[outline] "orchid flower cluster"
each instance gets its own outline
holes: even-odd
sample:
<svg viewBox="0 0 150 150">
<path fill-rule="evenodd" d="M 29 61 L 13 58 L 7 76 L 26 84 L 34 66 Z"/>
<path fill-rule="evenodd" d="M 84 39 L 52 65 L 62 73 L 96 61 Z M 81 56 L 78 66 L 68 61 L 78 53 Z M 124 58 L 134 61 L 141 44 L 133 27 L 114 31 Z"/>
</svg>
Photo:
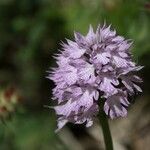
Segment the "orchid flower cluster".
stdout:
<svg viewBox="0 0 150 150">
<path fill-rule="evenodd" d="M 79 33 L 75 32 L 75 40 L 73 41 L 67 39 L 67 43 L 62 43 L 62 50 L 55 57 L 58 67 L 53 69 L 49 73 L 48 78 L 54 81 L 56 86 L 53 90 L 53 100 L 57 102 L 57 105 L 53 107 L 56 112 L 58 116 L 58 130 L 62 128 L 67 122 L 71 122 L 76 124 L 80 124 L 85 123 L 87 127 L 91 126 L 93 123 L 93 118 L 98 114 L 99 110 L 99 106 L 98 104 L 104 101 L 103 111 L 112 119 L 119 117 L 125 117 L 127 114 L 127 108 L 130 103 L 129 102 L 128 97 L 132 96 L 138 92 L 142 92 L 141 88 L 137 85 L 143 80 L 134 74 L 142 68 L 142 66 L 137 66 L 132 60 L 132 56 L 130 50 L 132 44 L 132 40 L 127 40 L 123 37 L 116 34 L 116 31 L 111 29 L 111 26 L 107 26 L 105 25 L 101 26 L 99 25 L 95 33 L 91 25 L 88 32 L 87 36 L 84 36 Z"/>
</svg>

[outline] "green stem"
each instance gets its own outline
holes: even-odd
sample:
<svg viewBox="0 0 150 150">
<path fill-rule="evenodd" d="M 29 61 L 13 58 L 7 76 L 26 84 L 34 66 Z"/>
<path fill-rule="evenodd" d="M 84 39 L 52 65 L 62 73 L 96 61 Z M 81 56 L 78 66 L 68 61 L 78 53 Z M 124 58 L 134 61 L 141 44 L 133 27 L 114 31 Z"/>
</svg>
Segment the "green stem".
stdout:
<svg viewBox="0 0 150 150">
<path fill-rule="evenodd" d="M 101 125 L 104 138 L 105 146 L 106 150 L 113 150 L 113 144 L 111 134 L 109 127 L 109 125 L 107 117 L 104 111 L 103 110 L 103 105 L 105 104 L 102 104 L 102 100 L 100 100 L 101 102 L 100 106 L 99 119 Z"/>
</svg>

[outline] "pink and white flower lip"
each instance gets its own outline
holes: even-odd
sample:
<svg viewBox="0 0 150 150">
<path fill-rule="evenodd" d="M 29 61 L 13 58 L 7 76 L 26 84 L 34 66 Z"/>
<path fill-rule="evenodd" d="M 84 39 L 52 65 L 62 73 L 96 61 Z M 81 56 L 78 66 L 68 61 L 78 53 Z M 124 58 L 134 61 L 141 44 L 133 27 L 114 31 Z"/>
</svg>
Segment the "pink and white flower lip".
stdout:
<svg viewBox="0 0 150 150">
<path fill-rule="evenodd" d="M 67 122 L 71 122 L 77 124 L 86 123 L 87 128 L 93 124 L 93 118 L 97 115 L 99 110 L 98 101 L 105 101 L 104 106 L 104 111 L 109 117 L 113 119 L 119 117 L 125 117 L 127 114 L 127 108 L 129 105 L 128 97 L 133 95 L 138 92 L 142 92 L 141 88 L 137 84 L 143 81 L 136 74 L 136 72 L 142 69 L 142 66 L 137 66 L 132 60 L 132 56 L 130 50 L 132 44 L 131 40 L 125 40 L 125 38 L 116 34 L 116 31 L 111 29 L 111 26 L 102 25 L 102 27 L 99 25 L 95 33 L 91 25 L 88 32 L 89 33 L 85 36 L 75 32 L 75 37 L 74 41 L 68 40 L 67 39 L 67 43 L 62 43 L 62 51 L 55 57 L 57 62 L 58 67 L 53 69 L 50 73 L 48 77 L 49 79 L 53 80 L 56 86 L 53 90 L 53 100 L 57 101 L 58 105 L 53 107 L 56 112 L 58 116 L 58 130 L 62 128 Z"/>
</svg>

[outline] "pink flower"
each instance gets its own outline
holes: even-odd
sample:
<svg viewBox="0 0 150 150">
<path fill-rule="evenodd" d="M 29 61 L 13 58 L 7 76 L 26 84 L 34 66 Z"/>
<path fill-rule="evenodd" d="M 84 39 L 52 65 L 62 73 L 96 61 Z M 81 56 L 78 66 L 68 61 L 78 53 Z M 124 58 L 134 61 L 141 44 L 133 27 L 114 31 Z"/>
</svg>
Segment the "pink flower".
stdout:
<svg viewBox="0 0 150 150">
<path fill-rule="evenodd" d="M 85 37 L 79 33 L 75 33 L 75 41 L 66 40 L 68 42 L 62 44 L 63 47 L 61 52 L 56 58 L 58 67 L 52 70 L 48 77 L 55 82 L 56 86 L 53 90 L 53 99 L 57 101 L 58 105 L 53 107 L 55 111 L 58 116 L 58 130 L 64 126 L 67 122 L 71 122 L 77 124 L 86 123 L 86 126 L 91 126 L 93 123 L 93 117 L 96 116 L 99 110 L 98 101 L 101 99 L 105 101 L 104 108 L 105 113 L 112 119 L 118 117 L 123 117 L 127 115 L 127 108 L 129 104 L 128 97 L 132 95 L 136 92 L 142 92 L 141 88 L 137 84 L 142 81 L 135 73 L 143 68 L 137 65 L 132 61 L 130 49 L 132 42 L 126 40 L 121 36 L 116 35 L 116 31 L 110 29 L 110 26 L 106 27 L 106 24 L 102 27 L 98 26 L 95 34 L 91 25 L 88 33 Z"/>
</svg>

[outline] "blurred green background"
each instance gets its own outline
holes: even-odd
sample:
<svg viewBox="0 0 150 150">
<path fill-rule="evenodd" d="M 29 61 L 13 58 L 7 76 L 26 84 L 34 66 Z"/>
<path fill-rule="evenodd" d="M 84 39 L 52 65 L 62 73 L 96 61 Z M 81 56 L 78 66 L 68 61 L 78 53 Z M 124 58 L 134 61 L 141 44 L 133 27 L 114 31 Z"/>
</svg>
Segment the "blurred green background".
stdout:
<svg viewBox="0 0 150 150">
<path fill-rule="evenodd" d="M 150 85 L 150 3 L 146 0 L 0 0 L 0 90 L 4 90 L 11 86 L 16 89 L 21 97 L 20 103 L 17 107 L 16 112 L 10 115 L 11 117 L 4 119 L 0 122 L 0 150 L 66 150 L 64 149 L 74 150 L 71 144 L 69 145 L 64 142 L 62 136 L 66 137 L 70 134 L 77 140 L 82 137 L 84 138 L 86 142 L 93 140 L 83 126 L 75 127 L 73 125 L 69 125 L 69 129 L 60 136 L 60 135 L 54 133 L 56 126 L 56 117 L 53 111 L 51 111 L 43 105 L 51 105 L 51 90 L 54 86 L 53 83 L 45 78 L 47 75 L 46 70 L 49 70 L 49 67 L 57 65 L 52 57 L 53 54 L 58 52 L 60 41 L 65 41 L 65 38 L 73 39 L 73 32 L 78 31 L 84 34 L 87 33 L 90 24 L 96 28 L 99 23 L 103 24 L 105 20 L 107 24 L 112 24 L 112 27 L 116 29 L 118 33 L 134 41 L 132 52 L 137 63 L 146 66 L 141 72 L 141 75 L 144 81 L 143 88 L 142 101 L 147 107 L 142 108 L 145 110 L 149 110 L 150 103 L 149 99 Z M 135 149 L 133 145 L 124 147 L 129 150 Z M 96 146 L 90 149 L 95 150 L 100 149 L 100 147 Z M 89 147 L 83 149 L 90 150 Z M 140 150 L 146 150 L 144 147 Z M 150 131 L 148 127 L 148 134 Z M 73 145 L 78 145 L 78 143 Z"/>
</svg>

